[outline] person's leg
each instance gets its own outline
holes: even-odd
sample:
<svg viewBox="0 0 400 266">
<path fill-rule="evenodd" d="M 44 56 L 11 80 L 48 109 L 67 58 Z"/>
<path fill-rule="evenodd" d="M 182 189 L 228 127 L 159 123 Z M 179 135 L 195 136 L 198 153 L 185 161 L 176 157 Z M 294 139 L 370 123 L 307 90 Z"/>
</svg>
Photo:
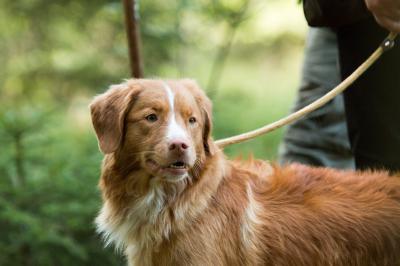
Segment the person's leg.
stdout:
<svg viewBox="0 0 400 266">
<path fill-rule="evenodd" d="M 400 46 L 398 43 L 392 50 L 388 52 L 357 81 L 345 92 L 345 106 L 350 140 L 356 163 L 356 167 L 360 169 L 375 168 L 383 168 L 395 171 L 400 170 Z M 376 24 L 373 17 L 353 25 L 340 28 L 337 32 L 342 76 L 344 78 L 353 72 L 377 47 L 388 33 Z"/>
<path fill-rule="evenodd" d="M 350 146 L 348 140 L 344 114 L 343 99 L 341 95 L 320 109 L 310 114 L 304 118 L 294 123 L 288 127 L 279 151 L 279 159 L 280 163 L 298 162 L 316 166 L 323 166 L 339 168 L 353 168 L 354 164 L 350 150 Z M 327 28 L 310 28 L 308 35 L 302 74 L 302 81 L 298 94 L 298 98 L 294 109 L 298 110 L 326 93 L 340 82 L 340 76 L 338 66 L 338 55 L 336 35 L 333 31 Z"/>
</svg>

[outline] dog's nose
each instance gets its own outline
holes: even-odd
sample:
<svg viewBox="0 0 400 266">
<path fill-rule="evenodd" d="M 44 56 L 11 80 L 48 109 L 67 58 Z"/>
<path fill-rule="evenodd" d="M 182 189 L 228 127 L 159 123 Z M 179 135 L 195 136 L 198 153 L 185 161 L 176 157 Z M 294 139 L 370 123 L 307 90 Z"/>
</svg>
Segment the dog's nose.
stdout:
<svg viewBox="0 0 400 266">
<path fill-rule="evenodd" d="M 181 151 L 181 152 L 187 149 L 189 146 L 186 141 L 182 140 L 174 140 L 170 142 L 169 146 L 169 150 L 172 151 Z"/>
</svg>

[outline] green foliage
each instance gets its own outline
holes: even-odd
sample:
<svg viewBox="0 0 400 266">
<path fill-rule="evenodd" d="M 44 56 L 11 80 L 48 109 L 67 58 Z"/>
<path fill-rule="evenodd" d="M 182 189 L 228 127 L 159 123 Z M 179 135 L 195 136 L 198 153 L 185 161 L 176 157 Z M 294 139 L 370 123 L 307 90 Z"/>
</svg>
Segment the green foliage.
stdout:
<svg viewBox="0 0 400 266">
<path fill-rule="evenodd" d="M 0 144 L 3 151 L 7 151 L 7 156 L 1 156 L 0 171 L 2 175 L 0 182 L 0 265 L 114 265 L 121 261 L 110 251 L 103 250 L 102 242 L 95 232 L 93 218 L 100 206 L 99 195 L 96 185 L 99 173 L 99 163 L 101 156 L 97 151 L 97 144 L 91 135 L 86 132 L 80 132 L 62 125 L 66 122 L 65 118 L 38 112 L 33 110 L 23 110 L 18 112 L 3 112 L 2 140 Z M 10 118 L 16 123 L 9 125 Z M 17 138 L 21 144 L 16 146 Z M 18 155 L 22 163 L 18 164 Z"/>
<path fill-rule="evenodd" d="M 51 1 L 47 0 L 0 0 L 0 257 L 0 265 L 124 265 L 122 256 L 103 246 L 103 242 L 95 231 L 93 220 L 100 207 L 101 201 L 97 185 L 102 157 L 91 128 L 87 105 L 94 95 L 105 90 L 109 84 L 117 83 L 128 77 L 129 68 L 121 1 L 101 0 L 74 1 L 70 0 Z M 214 138 L 227 137 L 259 126 L 283 116 L 289 109 L 297 80 L 304 29 L 301 18 L 301 10 L 282 1 L 240 0 L 162 1 L 148 0 L 140 2 L 143 57 L 147 77 L 192 77 L 212 93 L 214 105 Z M 275 158 L 282 131 L 230 148 L 226 152 L 231 156 L 252 154 L 269 160 Z"/>
</svg>

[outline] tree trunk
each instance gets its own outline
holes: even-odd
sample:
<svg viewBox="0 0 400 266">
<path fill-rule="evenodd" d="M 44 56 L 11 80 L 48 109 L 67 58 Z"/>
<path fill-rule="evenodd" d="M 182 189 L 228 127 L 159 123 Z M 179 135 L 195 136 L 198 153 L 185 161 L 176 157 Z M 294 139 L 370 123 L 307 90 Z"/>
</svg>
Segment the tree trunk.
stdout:
<svg viewBox="0 0 400 266">
<path fill-rule="evenodd" d="M 129 56 L 131 71 L 131 76 L 137 78 L 143 78 L 143 70 L 140 52 L 140 39 L 139 18 L 139 14 L 138 16 L 139 10 L 138 1 L 132 0 L 123 0 L 124 9 L 125 13 L 125 21 L 127 37 L 128 42 Z"/>
</svg>

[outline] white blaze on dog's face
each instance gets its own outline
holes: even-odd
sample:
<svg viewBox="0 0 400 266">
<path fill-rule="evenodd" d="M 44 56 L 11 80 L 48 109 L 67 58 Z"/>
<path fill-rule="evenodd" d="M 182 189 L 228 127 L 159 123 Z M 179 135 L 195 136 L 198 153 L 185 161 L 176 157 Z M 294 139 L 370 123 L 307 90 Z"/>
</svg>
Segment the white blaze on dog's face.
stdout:
<svg viewBox="0 0 400 266">
<path fill-rule="evenodd" d="M 148 80 L 133 80 L 112 89 L 97 98 L 91 106 L 92 110 L 92 117 L 101 148 L 106 154 L 118 150 L 124 157 L 137 164 L 152 176 L 159 176 L 171 181 L 181 180 L 187 176 L 196 165 L 201 163 L 210 153 L 210 121 L 211 105 L 209 100 L 193 81 L 188 80 L 174 81 Z M 104 130 L 99 129 L 98 117 L 111 123 L 117 123 L 119 118 L 123 125 L 119 126 L 121 136 L 119 142 L 107 150 L 103 147 L 110 146 L 101 134 L 105 135 Z M 99 108 L 99 101 L 104 105 L 107 100 L 110 105 L 125 103 L 125 111 L 121 109 L 119 117 L 105 119 L 101 113 L 111 113 L 104 108 Z M 110 95 L 118 93 L 125 96 L 125 101 L 118 101 Z M 113 130 L 113 126 L 108 125 L 106 130 Z M 109 107 L 110 110 L 117 108 Z"/>
<path fill-rule="evenodd" d="M 167 130 L 165 135 L 167 141 L 171 146 L 172 150 L 175 149 L 185 151 L 188 147 L 188 142 L 189 142 L 187 129 L 186 131 L 183 126 L 178 123 L 176 116 L 179 114 L 175 108 L 175 97 L 174 93 L 168 84 L 164 81 L 164 87 L 168 98 L 169 108 L 167 123 Z M 195 118 L 191 116 L 192 121 L 194 122 Z"/>
</svg>

